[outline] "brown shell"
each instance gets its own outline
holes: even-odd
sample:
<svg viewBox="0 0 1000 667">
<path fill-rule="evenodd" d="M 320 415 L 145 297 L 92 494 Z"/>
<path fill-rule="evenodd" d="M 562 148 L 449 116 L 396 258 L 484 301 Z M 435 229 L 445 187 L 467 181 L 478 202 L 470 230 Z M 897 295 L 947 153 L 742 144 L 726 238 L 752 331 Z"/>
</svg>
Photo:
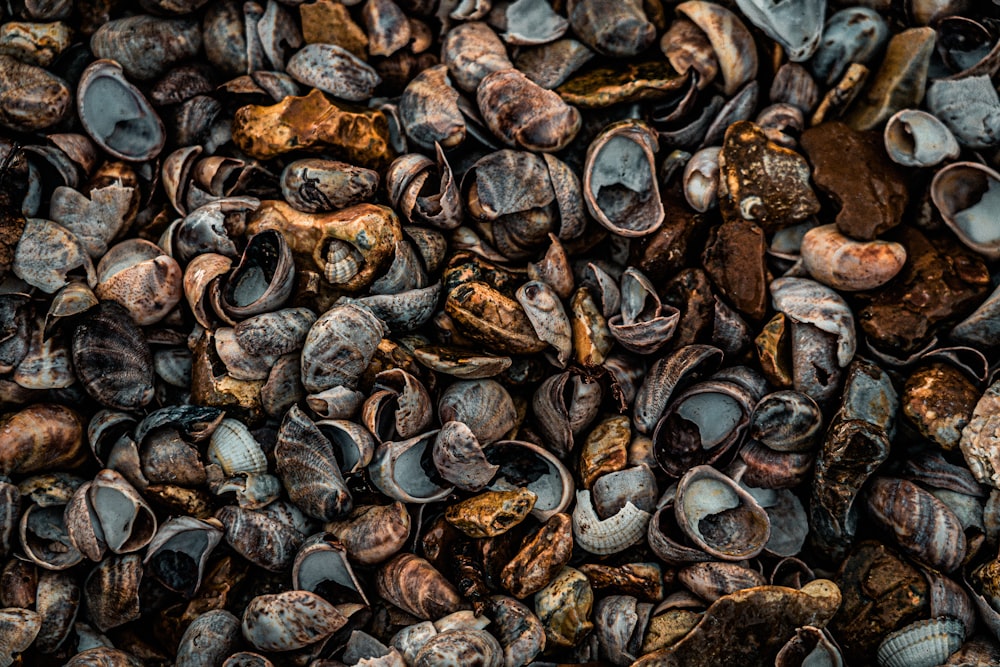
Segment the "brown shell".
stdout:
<svg viewBox="0 0 1000 667">
<path fill-rule="evenodd" d="M 576 108 L 568 105 L 555 93 L 541 88 L 516 69 L 494 71 L 484 77 L 477 88 L 477 104 L 484 120 L 493 133 L 508 145 L 534 151 L 560 151 L 575 137 L 581 126 L 581 117 Z"/>
<path fill-rule="evenodd" d="M 0 442 L 5 443 L 0 449 L 0 473 L 6 475 L 30 473 L 45 470 L 62 470 L 75 467 L 83 463 L 87 454 L 83 441 L 83 423 L 76 411 L 61 405 L 37 403 L 0 418 Z"/>
<path fill-rule="evenodd" d="M 103 302 L 88 312 L 74 332 L 72 341 L 73 363 L 84 388 L 91 397 L 106 407 L 125 411 L 136 410 L 146 405 L 153 399 L 154 391 L 153 383 L 154 371 L 152 354 L 143 334 L 124 307 L 114 302 Z"/>
<path fill-rule="evenodd" d="M 298 406 L 293 405 L 286 414 L 278 432 L 278 439 L 274 452 L 277 471 L 283 482 L 290 499 L 308 515 L 324 521 L 331 521 L 349 512 L 353 501 L 342 475 L 331 444 L 317 427 Z"/>
<path fill-rule="evenodd" d="M 426 560 L 410 553 L 404 553 L 398 555 L 378 569 L 375 578 L 375 584 L 378 594 L 396 606 L 424 620 L 436 619 L 459 610 L 463 605 L 462 600 L 456 589 Z"/>
</svg>

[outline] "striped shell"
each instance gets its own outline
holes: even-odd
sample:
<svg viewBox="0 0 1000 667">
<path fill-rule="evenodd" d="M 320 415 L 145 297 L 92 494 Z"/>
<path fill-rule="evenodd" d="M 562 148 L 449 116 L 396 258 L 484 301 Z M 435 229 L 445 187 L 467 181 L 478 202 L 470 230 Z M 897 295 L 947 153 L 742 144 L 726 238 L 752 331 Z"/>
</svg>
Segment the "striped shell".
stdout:
<svg viewBox="0 0 1000 667">
<path fill-rule="evenodd" d="M 342 475 L 332 446 L 320 430 L 299 407 L 293 406 L 286 415 L 279 429 L 275 451 L 276 467 L 291 500 L 306 514 L 320 520 L 331 521 L 351 511 L 353 501 Z"/>
<path fill-rule="evenodd" d="M 961 621 L 947 616 L 915 622 L 887 636 L 878 648 L 877 657 L 880 667 L 933 667 L 945 663 L 950 655 L 960 648 L 965 638 L 965 627 Z"/>
<path fill-rule="evenodd" d="M 107 301 L 90 310 L 73 334 L 72 344 L 73 364 L 86 392 L 94 399 L 106 407 L 127 411 L 136 410 L 148 404 L 154 397 L 154 370 L 152 354 L 143 334 L 124 307 L 114 302 Z"/>
<path fill-rule="evenodd" d="M 573 514 L 573 530 L 576 544 L 589 553 L 604 555 L 616 553 L 636 544 L 644 538 L 651 514 L 635 507 L 631 502 L 627 502 L 624 508 L 614 515 L 602 521 L 597 515 L 593 507 L 589 490 L 578 490 L 577 495 L 577 504 Z"/>
<path fill-rule="evenodd" d="M 263 451 L 246 426 L 238 420 L 226 418 L 219 425 L 213 433 L 206 453 L 210 461 L 219 465 L 227 477 L 242 472 L 254 474 L 267 472 L 267 460 Z"/>
</svg>

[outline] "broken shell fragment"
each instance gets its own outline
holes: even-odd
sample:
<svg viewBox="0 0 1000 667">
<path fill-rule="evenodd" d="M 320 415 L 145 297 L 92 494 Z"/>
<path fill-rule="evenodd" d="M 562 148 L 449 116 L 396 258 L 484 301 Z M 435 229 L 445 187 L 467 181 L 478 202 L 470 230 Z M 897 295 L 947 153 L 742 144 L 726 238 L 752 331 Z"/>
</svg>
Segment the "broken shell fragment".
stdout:
<svg viewBox="0 0 1000 667">
<path fill-rule="evenodd" d="M 286 66 L 287 73 L 301 83 L 348 101 L 357 102 L 366 100 L 382 80 L 374 69 L 345 49 L 332 44 L 322 44 L 312 43 L 303 47 L 290 58 Z"/>
<path fill-rule="evenodd" d="M 65 82 L 40 67 L 22 62 L 7 54 L 0 54 L 0 124 L 15 131 L 33 132 L 53 126 L 65 116 L 70 107 L 71 93 Z"/>
<path fill-rule="evenodd" d="M 581 125 L 581 117 L 576 108 L 567 104 L 555 93 L 542 88 L 514 69 L 495 71 L 484 77 L 478 86 L 476 98 L 481 115 L 491 131 L 508 145 L 534 151 L 554 152 L 562 149 L 575 137 Z"/>
<path fill-rule="evenodd" d="M 930 186 L 931 198 L 945 222 L 966 246 L 992 260 L 1000 258 L 1000 231 L 994 209 L 1000 202 L 1000 174 L 986 166 L 972 162 L 960 162 L 949 165 L 937 172 Z"/>
<path fill-rule="evenodd" d="M 824 284 L 837 290 L 852 291 L 873 289 L 886 283 L 898 274 L 906 260 L 906 249 L 898 243 L 880 240 L 866 241 L 856 241 L 841 233 L 834 224 L 812 228 L 803 236 L 800 250 L 803 264 L 812 277 Z"/>
<path fill-rule="evenodd" d="M 884 132 L 884 139 L 886 151 L 891 159 L 897 163 L 909 167 L 932 167 L 947 159 L 954 159 L 959 156 L 960 148 L 953 134 L 938 118 L 926 112 L 915 109 L 903 109 L 888 119 Z"/>
</svg>

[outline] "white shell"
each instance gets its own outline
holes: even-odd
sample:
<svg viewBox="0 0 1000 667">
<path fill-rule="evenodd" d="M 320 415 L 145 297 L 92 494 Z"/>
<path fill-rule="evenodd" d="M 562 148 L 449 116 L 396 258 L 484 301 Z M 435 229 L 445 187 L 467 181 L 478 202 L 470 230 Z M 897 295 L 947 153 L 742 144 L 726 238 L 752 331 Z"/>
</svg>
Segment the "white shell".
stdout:
<svg viewBox="0 0 1000 667">
<path fill-rule="evenodd" d="M 884 140 L 887 153 L 894 162 L 909 167 L 927 167 L 936 165 L 946 159 L 956 159 L 960 153 L 960 147 L 952 132 L 936 117 L 922 110 L 903 109 L 888 119 L 884 132 Z"/>
<path fill-rule="evenodd" d="M 606 555 L 619 552 L 640 542 L 645 536 L 646 530 L 651 514 L 635 507 L 631 502 L 627 502 L 622 510 L 606 520 L 600 520 L 593 507 L 589 490 L 578 490 L 577 495 L 577 504 L 572 516 L 574 537 L 577 545 L 586 551 L 598 555 Z"/>
<path fill-rule="evenodd" d="M 212 435 L 208 448 L 207 455 L 210 461 L 219 465 L 227 477 L 239 472 L 252 473 L 267 473 L 267 459 L 260 446 L 243 423 L 237 420 L 224 418 Z"/>
<path fill-rule="evenodd" d="M 965 638 L 965 628 L 961 621 L 947 616 L 934 619 L 923 620 L 911 624 L 887 636 L 878 649 L 877 657 L 880 667 L 933 667 L 944 663 L 950 655 L 960 648 Z"/>
<path fill-rule="evenodd" d="M 784 47 L 790 60 L 797 63 L 806 60 L 818 49 L 823 29 L 823 21 L 826 14 L 826 0 L 737 0 L 736 4 L 745 16 L 766 34 Z"/>
<path fill-rule="evenodd" d="M 822 330 L 837 336 L 837 358 L 839 366 L 846 367 L 854 357 L 856 347 L 856 335 L 853 314 L 845 300 L 833 290 L 813 280 L 789 277 L 773 280 L 770 286 L 773 307 L 795 321 L 810 324 Z"/>
</svg>

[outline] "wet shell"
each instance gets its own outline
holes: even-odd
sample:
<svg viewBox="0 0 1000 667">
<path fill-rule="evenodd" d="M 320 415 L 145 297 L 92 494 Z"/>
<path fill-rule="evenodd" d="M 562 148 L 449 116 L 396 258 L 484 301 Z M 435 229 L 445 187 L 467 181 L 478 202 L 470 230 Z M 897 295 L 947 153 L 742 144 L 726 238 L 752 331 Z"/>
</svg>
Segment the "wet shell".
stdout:
<svg viewBox="0 0 1000 667">
<path fill-rule="evenodd" d="M 182 19 L 167 19 L 141 14 L 104 23 L 90 38 L 91 50 L 97 58 L 113 60 L 121 65 L 127 75 L 140 80 L 149 80 L 162 75 L 175 63 L 195 56 L 201 48 L 201 31 L 197 21 L 190 18 Z"/>
<path fill-rule="evenodd" d="M 62 470 L 75 467 L 81 463 L 86 453 L 83 436 L 83 423 L 76 411 L 61 405 L 42 403 L 35 403 L 19 411 L 8 414 L 0 418 L 0 442 L 4 443 L 0 450 L 0 474 L 6 475 L 30 473 L 46 470 Z"/>
<path fill-rule="evenodd" d="M 149 545 L 144 561 L 147 571 L 167 588 L 181 593 L 188 597 L 193 596 L 200 586 L 208 558 L 223 536 L 222 524 L 213 519 L 211 523 L 188 516 L 177 516 L 170 519 L 161 525 L 155 536 Z"/>
<path fill-rule="evenodd" d="M 1000 258 L 1000 230 L 997 225 L 996 207 L 1000 204 L 1000 174 L 986 166 L 973 162 L 958 162 L 947 166 L 936 173 L 930 187 L 931 198 L 945 222 L 966 246 L 992 260 Z"/>
<path fill-rule="evenodd" d="M 534 151 L 557 151 L 563 149 L 575 137 L 581 126 L 581 117 L 576 108 L 568 105 L 555 93 L 542 88 L 514 69 L 495 71 L 483 78 L 477 89 L 477 104 L 484 120 L 491 131 L 508 145 Z"/>
<path fill-rule="evenodd" d="M 887 153 L 894 162 L 909 167 L 928 167 L 936 165 L 944 160 L 957 158 L 960 153 L 960 148 L 953 134 L 943 123 L 934 116 L 921 110 L 907 109 L 896 113 L 888 120 L 884 132 L 884 141 Z"/>
<path fill-rule="evenodd" d="M 426 560 L 410 553 L 396 555 L 392 560 L 380 567 L 375 576 L 375 587 L 379 595 L 400 608 L 424 620 L 436 619 L 459 610 L 462 606 L 462 598 L 452 584 Z"/>
<path fill-rule="evenodd" d="M 444 423 L 435 440 L 433 451 L 433 462 L 442 477 L 464 491 L 478 491 L 488 484 L 499 468 L 494 465 L 489 464 L 476 437 L 466 423 L 459 421 L 449 421 Z"/>
<path fill-rule="evenodd" d="M 175 667 L 208 667 L 218 665 L 231 654 L 238 644 L 240 635 L 240 620 L 229 611 L 217 609 L 203 613 L 191 622 L 180 639 Z"/>
<path fill-rule="evenodd" d="M 350 511 L 353 501 L 342 475 L 331 444 L 319 429 L 298 406 L 293 406 L 286 415 L 279 429 L 275 451 L 276 467 L 291 500 L 310 516 L 325 521 L 330 521 Z"/>
<path fill-rule="evenodd" d="M 958 619 L 943 617 L 916 622 L 888 635 L 879 646 L 877 656 L 880 667 L 933 667 L 945 663 L 950 655 L 960 648 L 965 638 L 965 627 Z"/>
<path fill-rule="evenodd" d="M 140 615 L 140 606 L 139 585 L 143 571 L 139 554 L 107 557 L 97 565 L 86 578 L 83 589 L 84 598 L 90 619 L 97 628 L 103 632 L 137 619 Z"/>
<path fill-rule="evenodd" d="M 291 651 L 324 640 L 348 622 L 346 617 L 340 614 L 336 607 L 314 593 L 293 590 L 276 594 L 259 596 L 250 601 L 243 614 L 242 629 L 244 637 L 256 648 L 266 651 Z"/>
<path fill-rule="evenodd" d="M 755 556 L 762 551 L 770 535 L 770 522 L 765 512 L 754 498 L 732 480 L 710 466 L 693 467 L 685 473 L 678 484 L 675 512 L 677 522 L 688 537 L 701 548 L 717 558 L 734 561 Z"/>
<path fill-rule="evenodd" d="M 627 237 L 644 236 L 657 230 L 663 222 L 665 213 L 659 193 L 656 175 L 655 156 L 659 146 L 656 134 L 648 125 L 639 121 L 627 120 L 607 126 L 588 148 L 583 176 L 583 190 L 584 200 L 591 215 L 602 225 L 615 234 Z"/>
<path fill-rule="evenodd" d="M 712 45 L 722 73 L 724 85 L 723 92 L 725 96 L 732 96 L 749 81 L 755 77 L 757 72 L 757 49 L 752 37 L 746 27 L 735 13 L 719 4 L 700 0 L 691 0 L 677 5 L 676 11 L 691 20 L 705 33 Z"/>
<path fill-rule="evenodd" d="M 103 302 L 88 312 L 73 334 L 72 347 L 74 366 L 84 388 L 92 398 L 107 407 L 125 411 L 136 410 L 148 404 L 154 397 L 154 371 L 152 354 L 142 332 L 136 325 L 125 308 L 114 302 Z"/>
<path fill-rule="evenodd" d="M 41 628 L 41 616 L 33 610 L 15 608 L 0 609 L 0 665 L 11 666 L 14 662 L 14 655 L 27 650 L 33 643 Z"/>
<path fill-rule="evenodd" d="M 77 106 L 80 111 L 80 119 L 89 136 L 103 149 L 115 157 L 129 161 L 144 161 L 156 157 L 165 145 L 166 133 L 162 121 L 139 90 L 125 79 L 120 65 L 111 60 L 98 60 L 87 67 L 82 76 L 77 91 Z"/>
<path fill-rule="evenodd" d="M 377 73 L 366 63 L 341 47 L 331 44 L 308 44 L 289 59 L 285 69 L 293 78 L 302 83 L 348 101 L 358 102 L 367 100 L 381 80 Z"/>
<path fill-rule="evenodd" d="M 238 472 L 253 473 L 262 473 L 267 471 L 267 460 L 260 446 L 243 423 L 233 419 L 223 419 L 213 432 L 209 444 L 206 454 L 210 462 L 220 465 L 225 476 L 232 476 Z"/>
<path fill-rule="evenodd" d="M 40 67 L 24 63 L 8 55 L 0 55 L 0 124 L 17 131 L 33 132 L 55 125 L 65 116 L 70 107 L 71 93 L 65 82 Z"/>
</svg>

